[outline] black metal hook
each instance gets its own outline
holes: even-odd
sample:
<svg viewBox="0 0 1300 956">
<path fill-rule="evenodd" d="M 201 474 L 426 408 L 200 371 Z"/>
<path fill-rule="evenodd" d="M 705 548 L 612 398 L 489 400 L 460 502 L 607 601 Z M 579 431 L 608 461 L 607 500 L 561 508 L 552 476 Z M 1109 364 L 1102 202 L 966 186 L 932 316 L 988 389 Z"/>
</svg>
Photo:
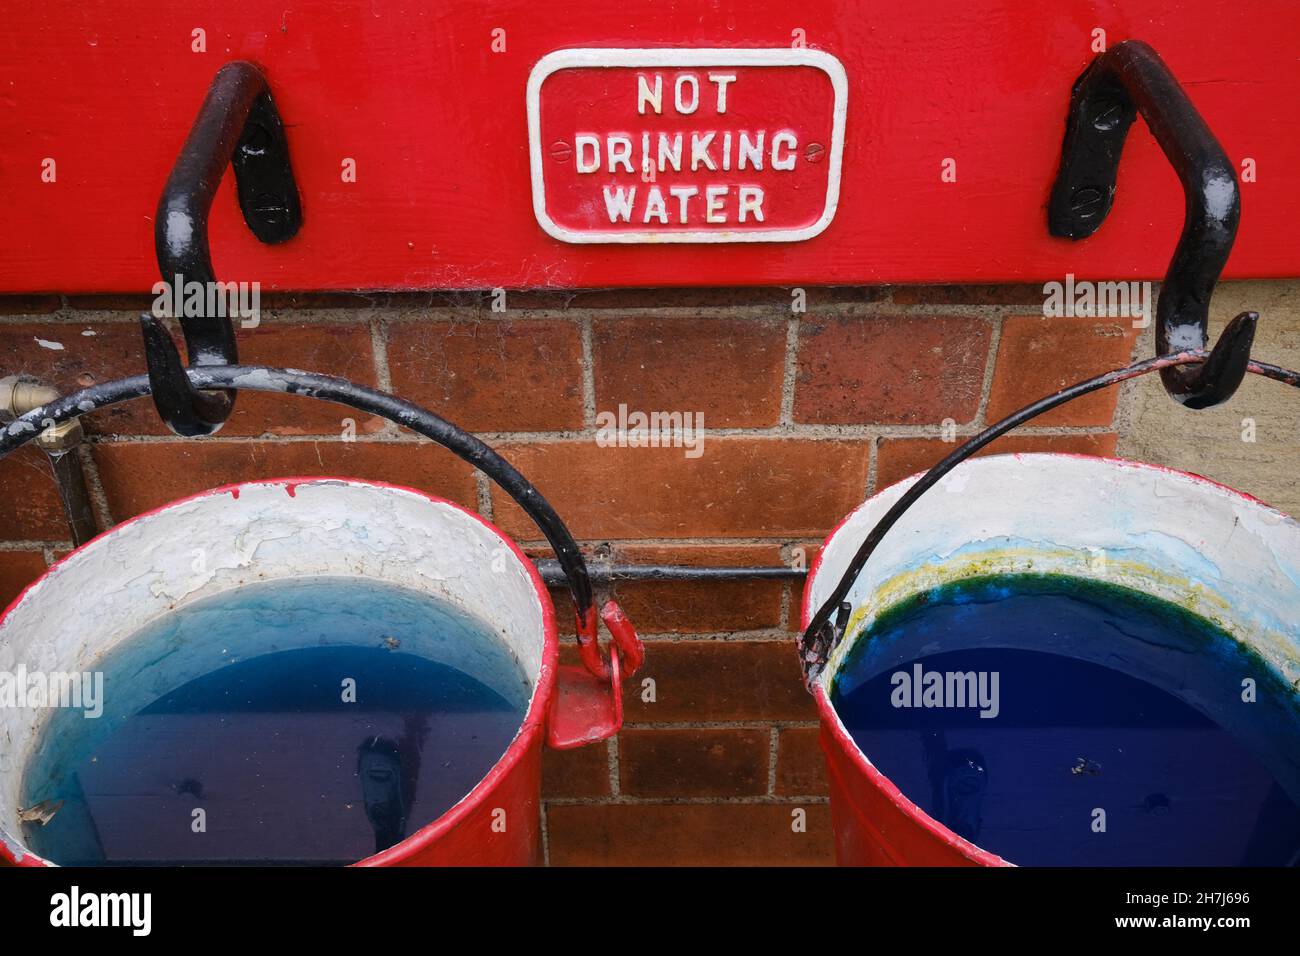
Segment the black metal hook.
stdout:
<svg viewBox="0 0 1300 956">
<path fill-rule="evenodd" d="M 1101 225 L 1113 205 L 1119 161 L 1129 128 L 1139 111 L 1182 182 L 1186 203 L 1184 227 L 1160 290 L 1156 311 L 1156 352 L 1161 355 L 1206 348 L 1208 340 L 1208 310 L 1213 290 L 1232 249 L 1241 210 L 1234 166 L 1165 63 L 1148 44 L 1132 40 L 1120 43 L 1095 59 L 1073 85 L 1061 162 L 1048 205 L 1049 232 L 1055 236 L 1078 240 L 1092 235 Z M 1244 378 L 1258 318 L 1256 313 L 1241 313 L 1225 328 L 1207 361 L 1197 366 L 1173 366 L 1160 370 L 1165 388 L 1174 399 L 1190 408 L 1206 408 L 1228 400 Z"/>
<path fill-rule="evenodd" d="M 208 241 L 208 215 L 227 164 L 234 167 L 239 202 L 245 222 L 257 238 L 264 243 L 280 243 L 294 236 L 302 224 L 302 212 L 283 126 L 264 75 L 251 63 L 238 61 L 225 65 L 217 74 L 171 172 L 159 202 L 155 224 L 155 248 L 163 282 L 180 291 L 194 281 L 211 290 L 215 281 Z M 147 361 L 157 409 L 170 428 L 179 435 L 196 436 L 214 433 L 230 415 L 235 397 L 234 390 L 200 391 L 191 386 L 172 338 L 159 317 L 146 313 L 141 316 Z M 238 361 L 234 330 L 228 315 L 183 315 L 174 296 L 191 366 L 235 365 Z"/>
</svg>

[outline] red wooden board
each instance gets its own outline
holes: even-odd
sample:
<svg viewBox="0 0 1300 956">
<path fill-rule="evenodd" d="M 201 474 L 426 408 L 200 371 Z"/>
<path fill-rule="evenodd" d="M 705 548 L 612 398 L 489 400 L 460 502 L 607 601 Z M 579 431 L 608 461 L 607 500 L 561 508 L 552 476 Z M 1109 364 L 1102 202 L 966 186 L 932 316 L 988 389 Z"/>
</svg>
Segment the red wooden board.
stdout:
<svg viewBox="0 0 1300 956">
<path fill-rule="evenodd" d="M 1129 138 L 1112 215 L 1094 238 L 1076 244 L 1046 235 L 1044 206 L 1057 161 L 1071 83 L 1092 57 L 1093 29 L 1104 28 L 1109 45 L 1133 37 L 1151 42 L 1177 74 L 1234 161 L 1255 160 L 1258 181 L 1242 183 L 1242 223 L 1228 276 L 1300 276 L 1300 244 L 1292 241 L 1300 207 L 1300 10 L 1292 0 L 937 0 L 925 3 L 674 0 L 483 0 L 479 2 L 218 0 L 178 4 L 171 0 L 46 0 L 9 5 L 0 45 L 0 291 L 144 291 L 157 279 L 151 224 L 160 188 L 213 75 L 225 61 L 247 57 L 264 67 L 286 124 L 306 217 L 300 235 L 281 247 L 262 247 L 241 225 L 229 174 L 214 206 L 211 247 L 220 279 L 262 282 L 266 289 L 558 287 L 1050 280 L 1069 272 L 1092 278 L 1161 277 L 1181 227 L 1182 203 L 1177 180 L 1141 121 Z M 790 48 L 797 37 L 842 62 L 848 81 L 839 209 L 823 232 L 807 241 L 698 244 L 570 244 L 546 234 L 532 208 L 526 94 L 529 75 L 544 55 L 569 47 Z M 791 83 L 754 108 L 755 121 L 822 123 L 824 107 Z M 191 52 L 194 29 L 206 30 L 206 53 Z M 941 179 L 944 159 L 956 161 L 956 183 Z M 56 182 L 42 182 L 44 159 L 55 159 Z M 342 181 L 344 159 L 356 160 L 356 182 Z"/>
</svg>

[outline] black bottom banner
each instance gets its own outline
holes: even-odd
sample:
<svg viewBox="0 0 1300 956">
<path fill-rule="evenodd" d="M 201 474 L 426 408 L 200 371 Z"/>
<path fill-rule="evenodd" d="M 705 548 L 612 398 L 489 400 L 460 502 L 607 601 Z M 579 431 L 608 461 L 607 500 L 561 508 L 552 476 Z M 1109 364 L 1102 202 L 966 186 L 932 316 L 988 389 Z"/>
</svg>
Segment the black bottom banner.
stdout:
<svg viewBox="0 0 1300 956">
<path fill-rule="evenodd" d="M 770 946 L 773 928 L 829 933 L 848 942 L 853 935 L 909 926 L 932 939 L 1042 939 L 1045 932 L 1065 940 L 1104 934 L 1145 940 L 1183 938 L 1195 934 L 1227 945 L 1257 930 L 1280 935 L 1292 924 L 1298 881 L 1294 870 L 1010 870 L 560 869 L 516 870 L 251 868 L 205 869 L 52 869 L 0 870 L 8 939 L 78 934 L 80 939 L 125 942 L 148 938 L 179 942 L 379 943 L 452 933 L 458 947 L 477 937 L 497 948 L 506 936 L 601 936 L 641 931 L 665 944 L 714 934 L 733 948 L 749 938 Z"/>
</svg>

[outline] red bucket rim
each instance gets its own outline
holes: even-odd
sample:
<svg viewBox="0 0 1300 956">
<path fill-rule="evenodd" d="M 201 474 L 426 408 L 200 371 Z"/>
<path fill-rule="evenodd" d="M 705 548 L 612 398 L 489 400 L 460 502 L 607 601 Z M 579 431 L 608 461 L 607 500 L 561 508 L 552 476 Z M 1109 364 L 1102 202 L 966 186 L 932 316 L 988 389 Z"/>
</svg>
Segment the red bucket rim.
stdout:
<svg viewBox="0 0 1300 956">
<path fill-rule="evenodd" d="M 909 798 L 883 773 L 873 765 L 845 728 L 830 700 L 823 684 L 819 681 L 812 691 L 823 729 L 828 731 L 851 762 L 890 803 L 934 837 L 977 865 L 1006 867 L 1017 865 L 965 839 L 935 819 Z M 1100 461 L 1120 467 L 1145 470 L 1177 477 L 1218 489 L 1246 502 L 1287 517 L 1284 512 L 1247 493 L 1197 474 L 1161 465 L 1109 456 L 1054 452 L 1012 452 L 977 457 L 973 462 L 1000 458 L 1043 458 Z M 844 516 L 824 539 L 809 569 L 803 592 L 800 621 L 801 629 L 806 629 L 816 608 L 812 606 L 812 584 L 821 566 L 822 558 L 831 542 L 851 519 L 879 497 L 926 474 L 921 471 L 894 482 L 877 491 Z"/>
</svg>

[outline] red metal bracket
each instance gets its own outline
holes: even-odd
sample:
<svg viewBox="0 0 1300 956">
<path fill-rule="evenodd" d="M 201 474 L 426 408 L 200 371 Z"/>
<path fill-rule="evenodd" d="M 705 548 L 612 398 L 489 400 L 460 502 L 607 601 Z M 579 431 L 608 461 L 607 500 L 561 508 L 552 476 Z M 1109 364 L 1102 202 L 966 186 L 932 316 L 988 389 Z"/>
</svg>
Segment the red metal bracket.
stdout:
<svg viewBox="0 0 1300 956">
<path fill-rule="evenodd" d="M 621 729 L 623 715 L 622 679 L 633 675 L 644 661 L 644 648 L 631 623 L 616 602 L 610 600 L 601 609 L 601 616 L 613 638 L 608 664 L 601 657 L 597 640 L 594 607 L 584 619 L 579 618 L 579 638 L 583 665 L 563 665 L 558 668 L 557 687 L 548 723 L 547 742 L 553 749 L 571 749 L 612 737 Z"/>
</svg>

